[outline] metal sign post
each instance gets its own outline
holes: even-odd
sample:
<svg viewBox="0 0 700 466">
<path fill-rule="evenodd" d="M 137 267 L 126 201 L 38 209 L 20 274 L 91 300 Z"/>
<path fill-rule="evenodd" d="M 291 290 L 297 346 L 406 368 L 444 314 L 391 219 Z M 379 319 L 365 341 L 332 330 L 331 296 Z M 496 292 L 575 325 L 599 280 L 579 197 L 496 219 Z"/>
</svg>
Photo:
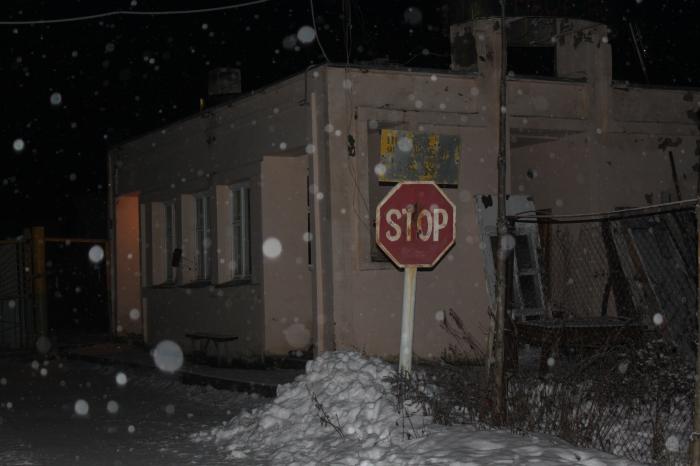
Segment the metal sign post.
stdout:
<svg viewBox="0 0 700 466">
<path fill-rule="evenodd" d="M 429 268 L 434 266 L 454 243 L 456 235 L 454 205 L 434 182 L 403 182 L 394 187 L 378 205 L 376 212 L 376 242 L 398 268 L 404 268 L 404 282 L 399 367 L 401 373 L 411 372 L 416 281 L 417 268 L 422 267 Z"/>
<path fill-rule="evenodd" d="M 414 320 L 415 296 L 417 267 L 408 266 L 404 270 L 404 283 L 402 312 L 401 335 L 399 361 L 399 369 L 401 373 L 411 373 Z"/>
</svg>

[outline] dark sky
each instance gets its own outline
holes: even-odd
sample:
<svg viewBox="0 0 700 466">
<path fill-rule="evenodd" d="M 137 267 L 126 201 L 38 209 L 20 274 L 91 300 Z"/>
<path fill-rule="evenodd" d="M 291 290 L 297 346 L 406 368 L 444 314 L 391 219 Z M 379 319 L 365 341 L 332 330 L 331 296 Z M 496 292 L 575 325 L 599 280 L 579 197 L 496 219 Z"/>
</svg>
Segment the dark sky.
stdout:
<svg viewBox="0 0 700 466">
<path fill-rule="evenodd" d="M 206 95 L 206 71 L 222 65 L 241 68 L 243 91 L 253 90 L 325 60 L 316 44 L 287 49 L 284 37 L 295 36 L 300 27 L 312 24 L 308 0 L 273 0 L 265 4 L 222 12 L 176 16 L 121 16 L 52 25 L 1 25 L 0 73 L 5 102 L 0 133 L 0 237 L 15 236 L 26 226 L 45 225 L 51 236 L 106 237 L 106 153 L 110 145 L 199 111 L 199 98 Z M 700 43 L 699 9 L 695 0 L 525 1 L 508 2 L 511 13 L 579 16 L 608 23 L 611 29 L 615 80 L 645 81 L 632 45 L 628 21 L 639 30 L 651 85 L 700 86 L 700 71 L 695 44 Z M 448 24 L 454 21 L 456 9 L 454 0 L 314 0 L 318 35 L 331 61 L 346 62 L 346 18 L 351 18 L 350 62 L 379 61 L 421 67 L 448 68 L 449 60 Z M 239 3 L 235 1 L 55 0 L 2 0 L 0 21 L 61 18 L 119 10 L 169 10 L 201 8 Z M 20 152 L 13 147 L 18 138 L 25 143 Z M 468 2 L 463 4 L 494 4 L 487 0 Z"/>
</svg>

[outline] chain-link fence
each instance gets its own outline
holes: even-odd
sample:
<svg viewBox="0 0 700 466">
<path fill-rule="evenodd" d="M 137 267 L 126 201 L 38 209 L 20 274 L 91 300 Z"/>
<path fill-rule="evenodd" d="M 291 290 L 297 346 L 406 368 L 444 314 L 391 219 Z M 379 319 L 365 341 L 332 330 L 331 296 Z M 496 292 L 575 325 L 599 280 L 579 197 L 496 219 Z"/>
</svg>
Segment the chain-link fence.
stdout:
<svg viewBox="0 0 700 466">
<path fill-rule="evenodd" d="M 641 462 L 668 465 L 687 464 L 692 424 L 695 356 L 697 335 L 697 244 L 694 212 L 676 206 L 675 210 L 634 211 L 593 218 L 557 218 L 549 216 L 515 218 L 512 224 L 515 237 L 509 288 L 511 296 L 511 318 L 508 333 L 513 344 L 509 346 L 508 423 L 515 430 L 553 433 L 579 446 L 597 448 Z M 535 262 L 539 280 L 523 280 L 523 263 L 531 276 Z M 527 231 L 531 241 L 518 240 Z"/>
<path fill-rule="evenodd" d="M 673 210 L 659 206 L 592 217 L 527 216 L 511 218 L 512 249 L 508 274 L 508 319 L 505 336 L 506 390 L 506 426 L 516 432 L 539 432 L 558 436 L 577 446 L 598 449 L 643 463 L 667 466 L 688 465 L 692 423 L 697 326 L 696 313 L 697 254 L 695 213 L 676 204 Z M 448 310 L 442 325 L 452 342 L 439 364 L 424 365 L 409 378 L 394 379 L 397 397 L 415 400 L 439 423 L 469 423 L 482 428 L 503 427 L 503 420 L 495 410 L 493 380 L 483 362 L 487 359 L 456 312 Z"/>
<path fill-rule="evenodd" d="M 25 348 L 33 341 L 34 329 L 31 294 L 31 253 L 28 242 L 21 239 L 0 241 L 0 350 Z"/>
</svg>

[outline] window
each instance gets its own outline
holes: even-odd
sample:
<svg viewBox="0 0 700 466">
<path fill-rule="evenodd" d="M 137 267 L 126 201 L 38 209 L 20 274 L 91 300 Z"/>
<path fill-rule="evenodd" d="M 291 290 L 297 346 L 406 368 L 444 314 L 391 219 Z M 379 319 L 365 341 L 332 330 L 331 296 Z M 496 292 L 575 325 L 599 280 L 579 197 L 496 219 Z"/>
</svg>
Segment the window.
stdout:
<svg viewBox="0 0 700 466">
<path fill-rule="evenodd" d="M 164 258 L 165 260 L 166 281 L 171 283 L 175 281 L 175 269 L 172 265 L 172 259 L 174 250 L 176 247 L 176 233 L 175 222 L 176 216 L 174 203 L 170 202 L 165 204 L 165 251 L 166 253 Z"/>
<path fill-rule="evenodd" d="M 151 205 L 151 259 L 152 285 L 158 285 L 171 284 L 175 282 L 175 271 L 172 265 L 172 258 L 174 249 L 177 248 L 176 233 L 176 217 L 175 204 L 172 202 L 153 202 Z"/>
<path fill-rule="evenodd" d="M 196 280 L 208 280 L 210 276 L 210 247 L 211 243 L 210 234 L 208 199 L 207 195 L 197 195 L 195 198 L 195 253 L 196 275 Z"/>
<path fill-rule="evenodd" d="M 232 217 L 233 265 L 233 278 L 238 279 L 249 278 L 251 274 L 250 241 L 250 214 L 249 187 L 243 184 L 235 185 L 231 188 L 232 198 Z"/>
<path fill-rule="evenodd" d="M 215 266 L 216 273 L 215 282 L 219 284 L 226 284 L 234 281 L 250 279 L 252 274 L 250 208 L 251 203 L 250 196 L 250 189 L 248 181 L 231 185 L 216 185 L 215 190 L 216 228 L 217 246 L 217 258 Z"/>
</svg>

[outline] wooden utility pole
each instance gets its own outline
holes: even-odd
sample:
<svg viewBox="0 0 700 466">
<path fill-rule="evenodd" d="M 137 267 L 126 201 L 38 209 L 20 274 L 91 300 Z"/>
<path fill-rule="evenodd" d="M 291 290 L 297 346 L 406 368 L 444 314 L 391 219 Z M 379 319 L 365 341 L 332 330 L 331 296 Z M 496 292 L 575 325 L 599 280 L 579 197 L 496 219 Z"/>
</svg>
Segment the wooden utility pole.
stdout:
<svg viewBox="0 0 700 466">
<path fill-rule="evenodd" d="M 493 396 L 495 407 L 495 416 L 498 423 L 505 422 L 507 413 L 506 394 L 504 336 L 507 299 L 507 254 L 505 237 L 508 233 L 506 214 L 507 162 L 506 146 L 507 138 L 507 111 L 506 62 L 507 44 L 505 6 L 505 0 L 501 0 L 500 35 L 501 44 L 500 59 L 499 102 L 499 126 L 498 137 L 499 141 L 498 160 L 497 225 L 498 248 L 497 259 L 495 345 L 494 351 L 495 363 L 494 371 Z"/>
</svg>

